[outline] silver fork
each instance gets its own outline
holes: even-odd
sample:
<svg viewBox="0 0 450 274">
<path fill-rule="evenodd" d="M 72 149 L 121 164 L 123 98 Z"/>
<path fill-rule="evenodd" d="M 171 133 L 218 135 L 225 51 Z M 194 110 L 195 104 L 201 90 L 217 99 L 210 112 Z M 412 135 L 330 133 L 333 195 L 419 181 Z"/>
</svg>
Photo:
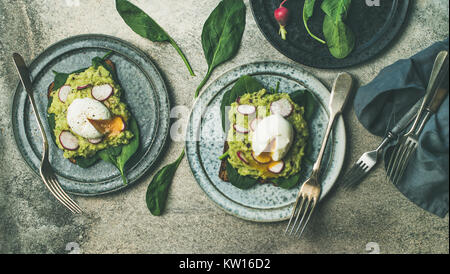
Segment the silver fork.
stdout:
<svg viewBox="0 0 450 274">
<path fill-rule="evenodd" d="M 69 197 L 61 187 L 49 162 L 49 153 L 48 142 L 45 133 L 43 125 L 40 119 L 33 95 L 32 88 L 31 80 L 29 72 L 24 60 L 19 54 L 15 53 L 14 52 L 13 57 L 15 65 L 20 77 L 21 82 L 25 89 L 27 93 L 31 103 L 32 109 L 35 115 L 43 140 L 43 154 L 41 162 L 40 170 L 40 174 L 44 182 L 49 191 L 53 194 L 56 199 L 66 207 L 73 213 L 82 213 L 82 211 L 78 204 Z"/>
<path fill-rule="evenodd" d="M 328 108 L 329 109 L 330 117 L 327 128 L 318 157 L 313 167 L 313 169 L 309 179 L 304 182 L 299 192 L 288 224 L 285 231 L 285 235 L 296 235 L 301 236 L 312 214 L 319 199 L 321 191 L 321 186 L 319 182 L 319 176 L 321 163 L 331 131 L 338 116 L 341 114 L 349 96 L 348 96 L 352 87 L 352 77 L 347 73 L 340 73 L 337 77 L 333 85 L 330 102 Z"/>
<path fill-rule="evenodd" d="M 346 190 L 356 187 L 361 180 L 367 175 L 378 162 L 383 150 L 387 144 L 394 140 L 398 138 L 398 135 L 410 125 L 414 119 L 421 105 L 422 100 L 419 100 L 400 120 L 394 127 L 386 136 L 381 143 L 375 150 L 366 152 L 361 156 L 343 177 L 341 181 L 341 186 Z"/>
<path fill-rule="evenodd" d="M 411 129 L 403 136 L 399 140 L 392 153 L 388 164 L 387 175 L 395 185 L 401 179 L 411 157 L 415 151 L 418 145 L 418 139 L 421 132 L 427 121 L 434 112 L 436 112 L 446 95 L 447 91 L 440 88 L 440 92 L 436 92 L 444 79 L 448 73 L 448 51 L 442 51 L 437 56 L 434 64 L 429 83 L 421 106 Z M 421 123 L 419 124 L 423 111 L 427 112 Z"/>
</svg>

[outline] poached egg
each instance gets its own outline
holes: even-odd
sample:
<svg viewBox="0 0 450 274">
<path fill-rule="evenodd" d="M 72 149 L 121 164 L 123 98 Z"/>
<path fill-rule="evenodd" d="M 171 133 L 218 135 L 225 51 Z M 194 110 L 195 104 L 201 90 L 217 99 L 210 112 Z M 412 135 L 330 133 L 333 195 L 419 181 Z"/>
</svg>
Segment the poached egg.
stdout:
<svg viewBox="0 0 450 274">
<path fill-rule="evenodd" d="M 104 120 L 111 119 L 111 114 L 107 107 L 100 102 L 94 99 L 90 98 L 84 98 L 80 99 L 75 99 L 69 106 L 67 110 L 67 121 L 69 126 L 73 132 L 84 138 L 88 139 L 92 139 L 99 138 L 103 136 L 89 121 L 88 119 L 97 120 Z"/>
<path fill-rule="evenodd" d="M 270 153 L 273 161 L 280 161 L 288 152 L 294 138 L 294 131 L 292 125 L 282 116 L 278 114 L 273 114 L 263 119 L 257 123 L 255 131 L 253 132 L 252 141 L 252 149 L 257 157 L 264 152 Z"/>
</svg>

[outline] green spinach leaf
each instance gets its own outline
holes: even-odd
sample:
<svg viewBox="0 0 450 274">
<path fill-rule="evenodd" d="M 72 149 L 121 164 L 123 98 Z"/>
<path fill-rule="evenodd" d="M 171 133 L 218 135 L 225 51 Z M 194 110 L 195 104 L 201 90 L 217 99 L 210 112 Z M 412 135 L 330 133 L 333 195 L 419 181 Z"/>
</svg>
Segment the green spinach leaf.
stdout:
<svg viewBox="0 0 450 274">
<path fill-rule="evenodd" d="M 188 69 L 189 73 L 193 76 L 195 75 L 187 59 L 179 47 L 176 43 L 163 28 L 142 10 L 128 1 L 124 0 L 116 0 L 116 9 L 122 18 L 125 22 L 134 32 L 147 39 L 154 42 L 169 42 L 176 50 L 181 57 L 183 61 Z"/>
<path fill-rule="evenodd" d="M 308 26 L 308 20 L 313 16 L 315 3 L 317 1 L 313 0 L 305 0 L 304 6 L 303 9 L 303 22 L 306 29 L 309 35 L 316 40 L 323 44 L 326 44 L 326 42 L 319 38 L 311 32 Z"/>
<path fill-rule="evenodd" d="M 52 90 L 56 90 L 63 86 L 67 80 L 70 74 L 79 73 L 80 73 L 86 70 L 88 68 L 83 68 L 69 73 L 65 73 L 59 72 L 53 70 L 54 75 L 55 73 L 54 84 Z"/>
<path fill-rule="evenodd" d="M 243 176 L 239 174 L 235 168 L 233 168 L 231 164 L 227 161 L 226 164 L 226 169 L 229 180 L 232 185 L 240 189 L 248 189 L 252 187 L 257 184 L 257 180 L 251 177 L 247 176 Z"/>
<path fill-rule="evenodd" d="M 304 117 L 306 121 L 308 121 L 312 119 L 313 115 L 315 112 L 317 106 L 317 102 L 314 96 L 310 91 L 306 90 L 299 90 L 291 93 L 289 95 L 292 101 L 298 105 L 302 107 L 304 107 Z"/>
<path fill-rule="evenodd" d="M 140 135 L 138 126 L 136 120 L 133 118 L 131 118 L 129 123 L 130 129 L 133 132 L 134 136 L 132 140 L 131 140 L 129 144 L 123 146 L 120 155 L 118 155 L 117 159 L 116 157 L 117 165 L 122 175 L 125 184 L 126 184 L 125 171 L 124 172 L 125 166 L 125 165 L 128 161 L 137 151 L 139 147 L 140 139 Z"/>
<path fill-rule="evenodd" d="M 176 161 L 164 167 L 156 173 L 152 180 L 147 189 L 146 196 L 146 201 L 147 207 L 154 216 L 160 216 L 163 212 L 165 208 L 169 188 L 174 177 L 176 171 L 180 163 L 184 156 L 185 152 L 184 149 Z"/>
<path fill-rule="evenodd" d="M 280 178 L 272 179 L 272 182 L 276 184 L 277 186 L 282 188 L 285 189 L 290 189 L 297 185 L 300 181 L 301 177 L 301 172 L 298 173 L 293 175 L 287 178 Z"/>
<path fill-rule="evenodd" d="M 215 67 L 232 58 L 237 52 L 241 41 L 245 26 L 245 19 L 246 7 L 242 0 L 222 0 L 208 18 L 204 25 L 202 33 L 202 44 L 204 52 L 208 65 L 208 71 L 201 83 L 195 91 L 194 98 L 197 98 L 201 89 L 206 83 Z M 164 167 L 156 173 L 152 181 L 148 187 L 146 197 L 147 207 L 153 215 L 160 215 L 165 207 L 169 187 L 173 179 L 178 166 L 185 153 L 183 150 L 178 159 L 173 163 Z"/>
<path fill-rule="evenodd" d="M 206 61 L 207 61 L 208 67 L 207 73 L 195 92 L 195 98 L 197 97 L 201 89 L 205 84 L 209 78 L 212 72 L 217 66 L 234 57 L 237 53 L 241 42 L 245 27 L 246 19 L 246 7 L 243 0 L 222 0 L 210 15 L 203 26 L 202 37 L 202 45 Z"/>
<path fill-rule="evenodd" d="M 335 58 L 342 59 L 347 57 L 353 50 L 355 46 L 356 40 L 354 33 L 344 22 L 347 18 L 351 3 L 351 0 L 325 0 L 322 2 L 321 9 L 326 13 L 323 24 L 323 32 L 330 52 Z"/>
<path fill-rule="evenodd" d="M 54 75 L 55 74 L 53 90 L 56 90 L 62 87 L 65 83 L 67 79 L 70 74 L 53 71 Z"/>
<path fill-rule="evenodd" d="M 76 164 L 81 167 L 83 168 L 87 168 L 91 166 L 101 159 L 98 152 L 96 154 L 90 157 L 75 157 L 74 159 Z"/>
<path fill-rule="evenodd" d="M 127 179 L 125 175 L 125 165 L 128 160 L 134 155 L 137 150 L 139 146 L 139 129 L 136 121 L 134 117 L 130 117 L 129 122 L 129 128 L 134 135 L 133 139 L 127 144 L 108 148 L 98 152 L 99 157 L 104 161 L 112 164 L 117 167 L 121 174 L 122 179 L 124 184 L 127 184 Z"/>
<path fill-rule="evenodd" d="M 221 111 L 222 127 L 225 132 L 227 117 L 226 108 L 230 106 L 234 102 L 236 101 L 238 97 L 248 93 L 256 92 L 264 88 L 264 87 L 259 81 L 249 75 L 245 75 L 240 78 L 237 81 L 231 89 L 226 92 L 223 96 L 220 107 Z"/>
</svg>

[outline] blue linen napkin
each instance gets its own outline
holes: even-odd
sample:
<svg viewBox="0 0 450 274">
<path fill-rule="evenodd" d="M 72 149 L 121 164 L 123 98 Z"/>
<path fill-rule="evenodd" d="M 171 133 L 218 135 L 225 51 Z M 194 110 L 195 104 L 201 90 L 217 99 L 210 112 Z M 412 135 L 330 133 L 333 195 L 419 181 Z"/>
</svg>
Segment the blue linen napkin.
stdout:
<svg viewBox="0 0 450 274">
<path fill-rule="evenodd" d="M 424 96 L 436 55 L 443 50 L 449 50 L 449 38 L 445 40 L 438 42 L 408 59 L 402 59 L 383 69 L 372 82 L 359 88 L 355 96 L 354 107 L 356 115 L 363 126 L 373 134 L 384 137 L 413 105 Z M 408 199 L 425 210 L 443 218 L 449 212 L 449 100 L 448 95 L 437 113 L 430 118 L 419 137 L 419 145 L 405 172 L 405 174 L 396 186 Z M 383 156 L 386 167 L 395 142 L 386 149 Z M 449 88 L 448 77 L 443 84 L 443 88 Z"/>
</svg>

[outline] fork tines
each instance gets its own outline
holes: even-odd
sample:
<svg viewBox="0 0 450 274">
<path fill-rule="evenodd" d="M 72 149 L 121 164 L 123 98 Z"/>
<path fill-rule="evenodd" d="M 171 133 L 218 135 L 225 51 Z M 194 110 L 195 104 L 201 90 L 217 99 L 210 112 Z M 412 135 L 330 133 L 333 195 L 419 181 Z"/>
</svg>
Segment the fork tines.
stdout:
<svg viewBox="0 0 450 274">
<path fill-rule="evenodd" d="M 298 197 L 296 202 L 290 219 L 285 231 L 285 235 L 292 236 L 297 236 L 300 238 L 305 228 L 309 221 L 317 202 L 315 198 L 309 199 L 303 195 Z M 303 208 L 306 200 L 307 202 L 305 208 Z M 292 223 L 293 219 L 295 221 Z M 306 216 L 306 221 L 305 219 Z"/>
<path fill-rule="evenodd" d="M 353 166 L 344 177 L 341 184 L 342 187 L 347 190 L 356 187 L 356 186 L 367 173 L 368 166 L 361 161 L 361 160 L 356 163 Z"/>
<path fill-rule="evenodd" d="M 53 174 L 49 174 L 45 173 L 46 176 L 43 175 L 45 174 L 41 174 L 43 179 L 44 183 L 48 189 L 53 195 L 56 199 L 72 212 L 72 213 L 79 214 L 83 212 L 82 210 L 76 202 L 68 196 L 64 190 L 61 187 L 55 175 Z"/>
<path fill-rule="evenodd" d="M 417 147 L 417 142 L 411 138 L 407 138 L 407 139 L 400 142 L 396 145 L 394 150 L 390 158 L 387 170 L 387 175 L 395 185 L 399 182 L 403 175 L 410 160 L 410 159 Z"/>
</svg>

